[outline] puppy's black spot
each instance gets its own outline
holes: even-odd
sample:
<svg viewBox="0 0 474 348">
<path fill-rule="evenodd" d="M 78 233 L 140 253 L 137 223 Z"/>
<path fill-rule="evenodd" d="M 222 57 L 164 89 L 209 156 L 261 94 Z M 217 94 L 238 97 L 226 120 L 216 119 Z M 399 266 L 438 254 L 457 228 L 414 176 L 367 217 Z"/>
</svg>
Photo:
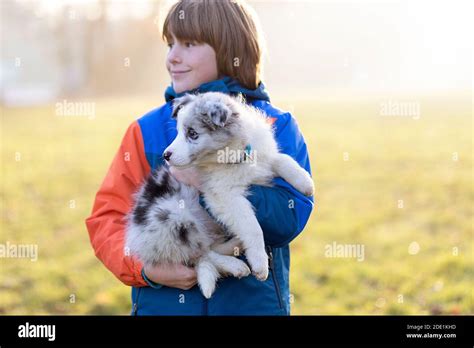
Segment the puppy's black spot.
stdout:
<svg viewBox="0 0 474 348">
<path fill-rule="evenodd" d="M 172 185 L 169 171 L 164 167 L 159 170 L 148 177 L 143 188 L 143 192 L 137 201 L 132 214 L 134 223 L 141 225 L 146 224 L 146 216 L 148 211 L 156 198 L 160 198 L 167 194 L 173 194 L 176 190 Z M 169 211 L 167 215 L 164 213 L 157 216 L 160 221 L 168 219 Z"/>
<path fill-rule="evenodd" d="M 178 229 L 178 235 L 179 239 L 183 244 L 188 245 L 189 243 L 189 239 L 188 235 L 189 231 L 188 230 L 184 225 L 180 225 Z"/>
<path fill-rule="evenodd" d="M 191 235 L 197 233 L 197 231 L 195 223 L 191 222 L 190 223 L 184 224 L 180 224 L 177 229 L 177 235 L 179 239 L 184 245 L 189 246 L 191 245 L 191 238 L 190 240 Z"/>
<path fill-rule="evenodd" d="M 232 238 L 233 240 L 234 236 L 229 234 L 230 235 L 226 235 L 225 238 L 224 242 L 229 242 Z"/>
<path fill-rule="evenodd" d="M 189 94 L 187 94 L 182 97 L 174 99 L 173 102 L 173 106 L 171 118 L 176 119 L 179 112 L 182 108 L 183 106 L 187 104 L 194 99 L 194 96 Z"/>
<path fill-rule="evenodd" d="M 161 181 L 160 179 L 159 183 L 157 179 L 160 174 L 152 175 L 148 178 L 144 188 L 143 198 L 149 203 L 153 202 L 155 198 L 163 197 L 164 195 L 174 193 L 174 189 L 170 181 L 170 173 L 166 170 L 162 169 Z"/>
<path fill-rule="evenodd" d="M 136 206 L 133 212 L 133 219 L 134 223 L 138 225 L 142 225 L 145 224 L 146 218 L 146 214 L 148 210 L 148 206 L 143 205 L 139 205 L 137 206 Z"/>
<path fill-rule="evenodd" d="M 207 114 L 200 119 L 200 125 L 204 128 L 211 132 L 219 131 L 223 131 L 227 135 L 231 135 L 230 129 L 236 122 L 233 116 L 228 118 L 224 115 L 223 117 L 221 114 L 216 114 L 212 111 L 210 116 Z"/>
<path fill-rule="evenodd" d="M 209 117 L 208 115 L 204 115 L 200 120 L 201 126 L 209 131 L 215 131 L 217 127 L 216 126 Z"/>
<path fill-rule="evenodd" d="M 225 121 L 225 116 L 223 114 L 222 110 L 219 109 L 218 111 L 212 111 L 211 114 L 211 118 L 217 122 L 215 123 L 221 123 Z"/>
<path fill-rule="evenodd" d="M 162 222 L 166 222 L 168 220 L 170 213 L 170 211 L 165 209 L 159 209 L 159 210 L 156 215 L 158 221 Z"/>
<path fill-rule="evenodd" d="M 181 109 L 182 109 L 183 105 L 181 104 L 176 106 L 173 109 L 171 117 L 173 119 L 177 119 L 178 114 Z"/>
</svg>

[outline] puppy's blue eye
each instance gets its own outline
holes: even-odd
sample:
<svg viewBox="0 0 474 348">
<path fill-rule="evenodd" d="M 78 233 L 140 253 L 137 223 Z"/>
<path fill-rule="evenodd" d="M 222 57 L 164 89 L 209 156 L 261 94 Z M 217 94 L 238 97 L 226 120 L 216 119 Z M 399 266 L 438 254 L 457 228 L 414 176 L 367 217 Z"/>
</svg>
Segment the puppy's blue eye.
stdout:
<svg viewBox="0 0 474 348">
<path fill-rule="evenodd" d="M 187 137 L 192 138 L 190 139 L 196 140 L 199 136 L 197 132 L 192 128 L 188 128 L 187 133 Z"/>
</svg>

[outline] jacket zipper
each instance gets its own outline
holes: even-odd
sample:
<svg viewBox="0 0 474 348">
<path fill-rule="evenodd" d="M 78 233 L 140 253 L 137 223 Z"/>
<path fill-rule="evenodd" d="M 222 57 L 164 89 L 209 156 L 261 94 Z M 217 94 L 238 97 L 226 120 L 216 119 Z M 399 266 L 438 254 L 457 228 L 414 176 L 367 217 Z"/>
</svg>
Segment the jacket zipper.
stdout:
<svg viewBox="0 0 474 348">
<path fill-rule="evenodd" d="M 274 265 L 272 248 L 269 246 L 267 246 L 267 250 L 269 255 L 269 265 L 272 275 L 273 280 L 277 295 L 279 303 L 280 309 L 283 309 L 283 302 L 278 281 L 275 271 Z"/>
<path fill-rule="evenodd" d="M 133 316 L 137 316 L 138 306 L 138 302 L 141 290 L 141 288 L 138 288 L 137 290 L 137 294 L 136 299 L 133 304 Z"/>
</svg>

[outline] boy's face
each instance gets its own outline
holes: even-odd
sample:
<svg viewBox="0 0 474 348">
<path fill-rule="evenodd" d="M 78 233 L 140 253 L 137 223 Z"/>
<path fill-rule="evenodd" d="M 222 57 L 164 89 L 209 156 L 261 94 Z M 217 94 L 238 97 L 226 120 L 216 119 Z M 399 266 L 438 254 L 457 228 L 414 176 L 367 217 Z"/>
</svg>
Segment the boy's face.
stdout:
<svg viewBox="0 0 474 348">
<path fill-rule="evenodd" d="M 204 83 L 218 79 L 217 59 L 214 49 L 209 45 L 205 43 L 198 44 L 194 42 L 180 41 L 173 35 L 173 40 L 168 43 L 169 49 L 166 61 L 166 67 L 170 74 L 175 92 L 179 93 L 193 89 Z"/>
</svg>

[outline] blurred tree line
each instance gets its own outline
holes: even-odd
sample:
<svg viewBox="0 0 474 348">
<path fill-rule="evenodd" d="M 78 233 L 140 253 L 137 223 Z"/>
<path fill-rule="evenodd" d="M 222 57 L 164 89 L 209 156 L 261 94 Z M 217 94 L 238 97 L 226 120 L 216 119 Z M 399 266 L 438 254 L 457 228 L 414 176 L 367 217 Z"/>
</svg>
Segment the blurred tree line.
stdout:
<svg viewBox="0 0 474 348">
<path fill-rule="evenodd" d="M 161 1 L 146 2 L 146 8 L 142 8 L 140 13 L 133 12 L 136 7 L 134 2 L 120 2 L 103 0 L 75 6 L 60 4 L 55 7 L 41 1 L 20 2 L 12 0 L 1 1 L 2 30 L 1 59 L 2 72 L 0 76 L 2 84 L 2 99 L 21 99 L 23 94 L 40 96 L 39 98 L 85 97 L 107 95 L 154 94 L 163 92 L 163 87 L 170 83 L 165 67 L 166 45 L 161 41 L 159 24 L 160 8 L 164 7 Z"/>
</svg>

